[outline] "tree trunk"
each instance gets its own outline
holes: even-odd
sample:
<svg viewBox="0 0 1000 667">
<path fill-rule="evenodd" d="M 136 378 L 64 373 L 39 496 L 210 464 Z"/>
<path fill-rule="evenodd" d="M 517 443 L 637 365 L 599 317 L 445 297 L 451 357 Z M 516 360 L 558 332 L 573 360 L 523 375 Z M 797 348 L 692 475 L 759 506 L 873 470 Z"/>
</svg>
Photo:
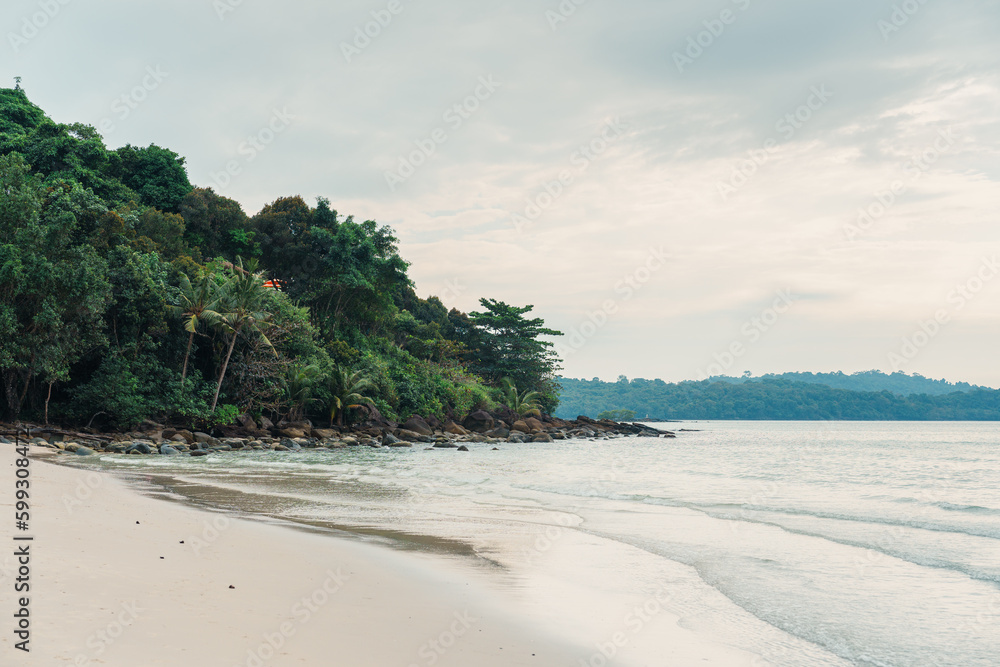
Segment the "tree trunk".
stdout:
<svg viewBox="0 0 1000 667">
<path fill-rule="evenodd" d="M 242 322 L 234 331 L 231 342 L 220 373 L 211 408 L 212 413 L 215 410 L 223 381 L 231 355 L 235 346 L 236 340 L 242 327 Z"/>
<path fill-rule="evenodd" d="M 48 409 L 52 391 L 52 388 L 54 384 L 54 380 L 49 382 L 48 393 L 45 401 L 44 412 L 44 421 L 45 425 L 49 425 L 48 414 Z"/>
<path fill-rule="evenodd" d="M 184 381 L 186 377 L 186 369 L 188 364 L 189 356 L 193 341 L 194 336 L 194 332 L 191 332 L 190 335 L 185 356 L 184 359 L 182 371 L 181 386 L 183 390 Z"/>
</svg>

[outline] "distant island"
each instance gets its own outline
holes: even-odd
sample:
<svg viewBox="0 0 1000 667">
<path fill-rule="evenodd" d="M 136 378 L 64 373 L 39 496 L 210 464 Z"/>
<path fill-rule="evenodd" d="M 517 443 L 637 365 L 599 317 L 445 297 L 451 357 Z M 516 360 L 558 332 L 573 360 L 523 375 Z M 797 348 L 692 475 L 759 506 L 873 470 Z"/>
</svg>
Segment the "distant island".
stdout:
<svg viewBox="0 0 1000 667">
<path fill-rule="evenodd" d="M 635 419 L 694 420 L 844 420 L 985 421 L 1000 420 L 1000 390 L 900 373 L 886 374 L 879 371 L 868 371 L 848 375 L 843 373 L 790 373 L 757 377 L 716 376 L 707 380 L 675 383 L 622 376 L 615 382 L 560 378 L 561 401 L 555 415 L 562 417 L 582 415 L 596 417 L 602 414 L 635 414 Z"/>
</svg>

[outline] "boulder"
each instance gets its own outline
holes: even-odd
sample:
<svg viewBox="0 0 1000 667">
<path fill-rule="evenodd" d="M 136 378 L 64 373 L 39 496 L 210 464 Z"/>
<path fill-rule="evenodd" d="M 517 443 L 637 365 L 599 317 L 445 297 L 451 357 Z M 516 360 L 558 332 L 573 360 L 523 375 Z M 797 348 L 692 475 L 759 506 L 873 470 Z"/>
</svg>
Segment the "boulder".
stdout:
<svg viewBox="0 0 1000 667">
<path fill-rule="evenodd" d="M 79 444 L 70 442 L 71 443 L 65 443 L 62 448 L 66 451 L 71 452 L 76 452 L 80 446 Z M 48 445 L 47 441 L 45 444 Z"/>
<path fill-rule="evenodd" d="M 469 433 L 465 428 L 450 421 L 444 428 L 445 432 L 455 435 L 468 435 Z"/>
<path fill-rule="evenodd" d="M 280 430 L 279 434 L 287 438 L 302 438 L 306 436 L 306 433 L 303 429 L 294 427 L 287 427 Z"/>
<path fill-rule="evenodd" d="M 311 431 L 311 437 L 323 440 L 331 439 L 336 437 L 340 434 L 338 432 L 332 429 L 319 429 L 313 428 Z"/>
<path fill-rule="evenodd" d="M 544 425 L 537 419 L 533 417 L 526 418 L 524 421 L 528 427 L 531 431 L 540 430 L 544 430 Z"/>
<path fill-rule="evenodd" d="M 252 416 L 246 413 L 241 413 L 243 414 L 238 415 L 236 419 L 237 423 L 242 427 L 250 431 L 257 431 L 257 425 Z"/>
<path fill-rule="evenodd" d="M 553 442 L 553 438 L 549 434 L 542 432 L 536 434 L 531 438 L 531 442 L 549 443 Z"/>
<path fill-rule="evenodd" d="M 87 447 L 83 446 L 78 446 L 74 453 L 82 456 L 93 455 L 95 452 L 91 449 Z"/>
<path fill-rule="evenodd" d="M 493 438 L 506 439 L 510 434 L 510 430 L 504 427 L 498 427 L 491 431 L 485 434 Z"/>
<path fill-rule="evenodd" d="M 401 428 L 424 436 L 428 436 L 433 435 L 433 430 L 427 422 L 423 418 L 418 415 L 413 415 L 402 424 Z"/>
<path fill-rule="evenodd" d="M 200 457 L 207 456 L 209 452 L 205 450 L 199 450 L 198 449 L 190 451 L 190 456 L 195 457 Z"/>
<path fill-rule="evenodd" d="M 401 428 L 396 430 L 394 434 L 401 439 L 410 442 L 432 442 L 433 438 L 427 435 L 422 434 L 404 429 Z"/>
<path fill-rule="evenodd" d="M 408 448 L 414 446 L 409 442 L 399 441 L 388 445 L 388 447 L 397 448 Z"/>
<path fill-rule="evenodd" d="M 530 433 L 530 429 L 527 424 L 524 420 L 518 420 L 512 425 L 511 430 L 527 434 Z"/>
<path fill-rule="evenodd" d="M 468 447 L 464 445 L 463 445 L 459 447 L 458 446 L 457 451 L 462 451 L 466 452 L 470 451 Z"/>
<path fill-rule="evenodd" d="M 285 449 L 282 451 L 297 451 L 302 449 L 301 444 L 290 438 L 282 438 L 279 445 Z"/>
<path fill-rule="evenodd" d="M 271 430 L 275 428 L 275 425 L 266 417 L 262 416 L 260 419 L 260 428 L 266 430 Z"/>
<path fill-rule="evenodd" d="M 278 444 L 273 447 L 274 452 L 275 451 L 290 451 L 289 448 L 281 444 Z"/>
<path fill-rule="evenodd" d="M 449 442 L 438 442 L 433 445 L 433 448 L 442 448 L 455 449 L 459 446 Z"/>
<path fill-rule="evenodd" d="M 464 428 L 471 432 L 484 433 L 494 428 L 495 421 L 493 417 L 483 410 L 477 410 L 466 417 L 462 424 Z"/>
<path fill-rule="evenodd" d="M 141 442 L 135 442 L 126 449 L 126 453 L 131 454 L 140 454 L 147 455 L 153 453 L 149 445 L 145 443 Z"/>
<path fill-rule="evenodd" d="M 507 440 L 508 442 L 519 443 L 524 443 L 528 441 L 528 436 L 522 432 L 516 431 L 512 431 L 510 435 Z"/>
<path fill-rule="evenodd" d="M 174 447 L 164 444 L 159 447 L 160 455 L 179 455 L 180 451 Z"/>
<path fill-rule="evenodd" d="M 182 440 L 190 444 L 191 443 L 195 442 L 194 434 L 190 431 L 185 429 L 164 429 L 162 432 L 162 437 L 166 440 L 173 440 L 178 436 L 180 436 Z"/>
</svg>

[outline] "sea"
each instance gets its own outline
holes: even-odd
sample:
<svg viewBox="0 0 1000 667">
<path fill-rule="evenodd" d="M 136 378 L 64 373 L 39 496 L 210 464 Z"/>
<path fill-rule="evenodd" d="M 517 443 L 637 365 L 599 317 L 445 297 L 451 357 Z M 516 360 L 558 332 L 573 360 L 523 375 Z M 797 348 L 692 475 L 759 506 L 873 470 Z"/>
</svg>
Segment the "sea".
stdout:
<svg viewBox="0 0 1000 667">
<path fill-rule="evenodd" d="M 72 459 L 73 465 L 95 466 L 121 476 L 143 492 L 228 514 L 329 532 L 331 537 L 366 541 L 432 561 L 447 561 L 513 606 L 525 618 L 582 648 L 577 666 L 722 664 L 713 661 L 671 662 L 669 641 L 678 632 L 733 649 L 729 663 L 749 666 L 990 667 L 1000 666 L 1000 429 L 993 423 L 808 422 L 708 421 L 652 425 L 677 431 L 677 438 L 582 439 L 530 444 L 472 444 L 468 453 L 451 449 L 355 447 L 331 451 L 220 453 L 201 458 L 106 455 Z"/>
</svg>

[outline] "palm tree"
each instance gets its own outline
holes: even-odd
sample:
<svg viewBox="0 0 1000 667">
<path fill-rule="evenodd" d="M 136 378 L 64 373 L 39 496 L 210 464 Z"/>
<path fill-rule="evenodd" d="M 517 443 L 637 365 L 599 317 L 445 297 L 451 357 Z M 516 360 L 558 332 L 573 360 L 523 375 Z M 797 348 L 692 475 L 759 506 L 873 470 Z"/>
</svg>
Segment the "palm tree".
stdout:
<svg viewBox="0 0 1000 667">
<path fill-rule="evenodd" d="M 272 315 L 263 310 L 266 297 L 270 290 L 264 286 L 264 273 L 257 270 L 257 261 L 252 259 L 244 270 L 241 258 L 237 258 L 235 269 L 221 289 L 220 310 L 216 323 L 219 328 L 231 337 L 227 352 L 221 369 L 211 407 L 211 412 L 215 410 L 223 381 L 238 336 L 244 330 L 254 330 L 269 347 L 273 348 L 263 331 L 266 321 Z"/>
<path fill-rule="evenodd" d="M 344 425 L 344 415 L 347 409 L 358 408 L 364 406 L 374 406 L 374 401 L 363 394 L 374 389 L 373 383 L 369 379 L 364 378 L 361 371 L 356 371 L 349 373 L 339 366 L 334 366 L 328 381 L 329 398 L 328 405 L 331 428 L 335 418 L 339 427 Z"/>
<path fill-rule="evenodd" d="M 186 375 L 186 371 L 195 334 L 199 325 L 203 322 L 211 324 L 219 318 L 220 293 L 212 274 L 204 273 L 199 278 L 194 284 L 186 274 L 181 274 L 180 285 L 181 292 L 177 303 L 168 305 L 168 310 L 174 315 L 184 319 L 184 327 L 190 334 L 184 359 L 182 371 L 181 383 L 182 389 Z"/>
<path fill-rule="evenodd" d="M 502 390 L 507 406 L 519 416 L 523 417 L 528 415 L 540 417 L 541 413 L 539 400 L 541 396 L 540 392 L 527 390 L 519 395 L 515 383 L 509 378 L 504 378 Z"/>
<path fill-rule="evenodd" d="M 309 365 L 297 365 L 289 367 L 286 382 L 286 392 L 291 405 L 289 416 L 289 421 L 299 421 L 304 415 L 306 406 L 318 400 L 312 396 L 319 372 L 319 367 L 315 364 Z"/>
</svg>

